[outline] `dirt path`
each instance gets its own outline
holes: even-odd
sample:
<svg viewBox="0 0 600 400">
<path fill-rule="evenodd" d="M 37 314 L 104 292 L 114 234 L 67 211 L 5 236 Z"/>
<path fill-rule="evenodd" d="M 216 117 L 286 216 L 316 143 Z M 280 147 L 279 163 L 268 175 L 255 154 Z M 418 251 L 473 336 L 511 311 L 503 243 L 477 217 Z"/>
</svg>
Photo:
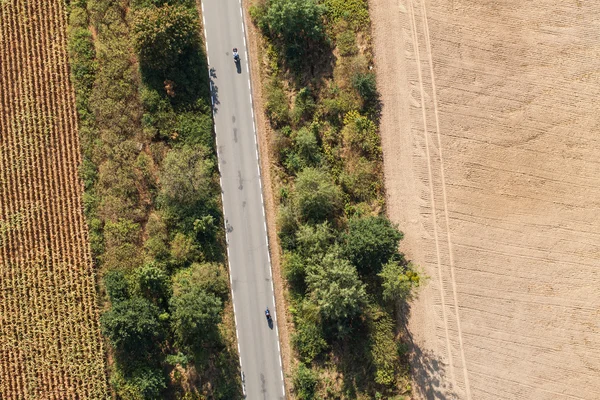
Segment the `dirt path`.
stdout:
<svg viewBox="0 0 600 400">
<path fill-rule="evenodd" d="M 414 342 L 413 367 L 416 391 L 422 398 L 501 399 L 600 399 L 600 274 L 600 177 L 599 108 L 600 34 L 594 21 L 600 20 L 600 5 L 579 1 L 545 0 L 531 4 L 513 0 L 500 4 L 493 2 L 446 0 L 370 0 L 378 77 L 384 105 L 382 130 L 389 215 L 406 233 L 402 251 L 423 267 L 431 279 L 412 306 L 407 332 Z"/>
</svg>

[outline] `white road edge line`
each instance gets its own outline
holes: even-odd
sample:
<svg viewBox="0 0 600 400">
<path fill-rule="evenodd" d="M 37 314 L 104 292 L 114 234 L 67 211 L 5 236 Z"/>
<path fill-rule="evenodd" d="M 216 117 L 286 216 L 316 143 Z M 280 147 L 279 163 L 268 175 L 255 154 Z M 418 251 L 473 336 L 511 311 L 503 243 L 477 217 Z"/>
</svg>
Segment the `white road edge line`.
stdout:
<svg viewBox="0 0 600 400">
<path fill-rule="evenodd" d="M 258 150 L 258 144 L 256 128 L 256 117 L 253 105 L 252 90 L 250 78 L 249 77 L 250 104 L 252 112 L 254 137 L 255 141 L 256 151 L 257 166 L 261 192 L 261 202 L 263 209 L 263 214 L 265 213 L 264 198 L 263 200 L 260 160 Z M 246 34 L 243 10 L 242 0 L 239 0 L 242 25 L 243 37 L 246 59 L 246 66 L 247 72 L 249 75 L 249 59 L 246 38 Z M 283 373 L 282 358 L 278 328 L 276 324 L 275 329 L 276 333 L 280 367 L 280 373 L 282 385 L 282 394 L 285 398 L 285 382 Z M 273 312 L 276 317 L 276 306 L 274 292 L 274 286 L 272 278 L 272 267 L 271 263 L 269 237 L 266 233 L 267 252 L 273 297 Z M 236 335 L 240 368 L 243 369 L 241 355 L 239 333 L 237 327 L 238 325 L 234 306 L 234 317 L 236 328 Z M 201 1 L 203 16 L 206 54 L 208 64 L 210 65 L 208 54 L 208 47 L 203 3 Z M 231 285 L 232 283 L 231 263 L 229 257 L 229 241 L 227 232 L 226 219 L 225 226 L 226 239 L 228 254 L 228 263 Z M 216 134 L 217 134 L 215 121 L 214 104 L 213 105 L 213 127 L 215 134 L 215 142 L 217 149 L 217 158 L 219 148 Z M 226 214 L 223 195 L 221 191 L 224 217 Z M 246 391 L 244 383 L 242 378 L 242 386 L 244 397 L 246 396 Z M 266 221 L 266 217 L 264 221 L 265 231 L 267 233 Z M 218 167 L 221 176 L 221 167 L 219 162 Z M 232 293 L 232 303 L 233 301 L 233 291 Z M 212 86 L 211 89 L 211 98 L 212 96 Z M 208 71 L 210 77 L 210 68 Z"/>
<path fill-rule="evenodd" d="M 262 185 L 262 178 L 259 154 L 258 153 L 258 144 L 256 124 L 256 115 L 253 102 L 252 88 L 250 84 L 250 101 L 252 113 L 253 127 L 255 143 L 257 149 L 256 153 L 257 159 L 259 179 L 261 191 L 261 202 L 264 214 L 265 210 Z M 273 310 L 276 314 L 276 305 L 274 293 L 273 274 L 270 253 L 270 245 L 266 223 L 266 216 L 264 221 L 265 227 L 267 248 L 267 252 L 272 289 L 273 297 Z M 283 372 L 282 355 L 280 347 L 280 340 L 278 328 L 278 324 L 275 328 L 277 340 L 280 367 L 280 371 L 282 386 L 282 394 L 285 398 L 285 382 Z M 244 34 L 244 44 L 246 60 L 247 72 L 249 76 L 249 84 L 251 81 L 250 77 L 248 49 L 246 42 L 246 34 Z M 242 28 L 245 33 L 245 24 L 242 12 Z M 242 0 L 240 0 L 240 10 L 243 11 Z"/>
<path fill-rule="evenodd" d="M 226 244 L 228 263 L 230 286 L 233 287 L 231 264 L 230 258 L 229 239 L 227 229 L 227 222 L 224 198 L 224 194 L 222 188 L 222 173 L 221 169 L 220 158 L 218 154 L 219 150 L 219 146 L 217 133 L 215 119 L 214 103 L 212 108 L 213 128 L 215 135 L 215 144 L 218 161 L 217 165 L 219 174 L 219 178 L 221 190 L 221 199 L 223 207 L 223 216 L 225 219 L 224 224 L 226 239 Z M 234 314 L 234 321 L 236 333 L 236 337 L 238 352 L 238 356 L 240 368 L 243 378 L 243 367 L 241 355 L 240 340 L 237 317 L 235 310 L 234 295 L 233 290 L 230 290 L 232 298 L 232 302 Z M 242 379 L 242 389 L 244 397 L 246 397 L 246 387 Z M 207 62 L 208 60 L 208 50 L 206 36 L 205 32 L 205 43 L 207 55 Z M 212 82 L 210 82 L 210 67 L 208 68 L 210 87 L 208 88 L 212 90 Z M 201 4 L 203 8 L 203 3 L 201 3 Z M 211 96 L 212 98 L 212 91 Z"/>
</svg>

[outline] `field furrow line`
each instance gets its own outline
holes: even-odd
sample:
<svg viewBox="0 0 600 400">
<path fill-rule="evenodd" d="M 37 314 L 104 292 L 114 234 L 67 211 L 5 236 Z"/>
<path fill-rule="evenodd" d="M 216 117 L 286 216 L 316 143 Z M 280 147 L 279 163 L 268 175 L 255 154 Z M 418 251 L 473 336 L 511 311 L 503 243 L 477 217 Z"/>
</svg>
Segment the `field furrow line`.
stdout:
<svg viewBox="0 0 600 400">
<path fill-rule="evenodd" d="M 12 393 L 23 393 L 24 387 L 22 380 L 22 373 L 18 369 L 22 362 L 21 354 L 14 345 L 6 342 L 9 335 L 9 330 L 14 330 L 13 321 L 8 317 L 14 315 L 16 306 L 14 299 L 15 289 L 10 287 L 10 282 L 15 282 L 13 272 L 9 265 L 9 249 L 12 245 L 12 239 L 9 234 L 10 225 L 4 225 L 0 238 L 0 265 L 4 265 L 1 272 L 2 279 L 0 283 L 3 289 L 0 294 L 2 301 L 2 311 L 0 329 L 0 346 L 4 360 L 8 360 L 8 364 L 3 363 L 2 374 L 0 381 L 0 396 L 13 400 Z M 0 192 L 4 201 L 0 201 L 0 220 L 5 224 L 10 224 L 11 209 L 9 205 L 10 199 L 10 194 L 7 189 L 9 183 L 8 170 L 10 172 L 9 149 L 4 138 L 9 131 L 8 117 L 10 108 L 10 92 L 4 77 L 8 76 L 7 63 L 0 63 L 0 102 L 1 106 L 0 127 L 5 134 L 0 137 Z M 0 48 L 3 59 L 9 60 L 10 47 L 8 41 L 1 41 Z M 8 24 L 0 24 L 2 36 L 6 38 L 11 38 Z M 3 20 L 8 20 L 7 7 L 1 6 L 0 11 Z"/>
<path fill-rule="evenodd" d="M 420 106 L 422 113 L 423 137 L 425 142 L 424 146 L 426 154 L 427 166 L 427 178 L 429 189 L 428 195 L 430 202 L 432 227 L 436 252 L 436 262 L 438 275 L 439 291 L 446 343 L 446 348 L 450 373 L 450 382 L 453 388 L 457 387 L 456 378 L 452 356 L 452 347 L 450 343 L 450 337 L 444 292 L 445 292 L 443 280 L 442 267 L 441 252 L 437 227 L 436 207 L 435 203 L 433 183 L 433 174 L 431 162 L 430 150 L 425 103 L 425 94 L 421 66 L 417 26 L 413 6 L 413 0 L 408 0 L 408 12 L 410 19 L 410 23 L 413 53 L 415 58 L 418 78 L 420 93 Z"/>
<path fill-rule="evenodd" d="M 39 224 L 44 220 L 42 212 L 38 221 L 32 220 L 36 223 L 29 224 L 25 228 L 20 239 L 25 243 L 30 254 L 23 260 L 18 260 L 21 270 L 28 276 L 34 277 L 29 284 L 36 295 L 30 300 L 27 308 L 30 313 L 31 331 L 36 335 L 29 338 L 32 344 L 42 356 L 34 368 L 37 374 L 35 390 L 39 396 L 47 396 L 43 389 L 45 387 L 57 387 L 60 381 L 52 369 L 43 368 L 44 364 L 57 356 L 53 341 L 49 341 L 47 335 L 48 327 L 43 326 L 47 318 L 47 307 L 52 304 L 47 291 L 43 290 L 39 291 L 34 290 L 45 286 L 45 275 L 41 269 L 40 263 L 43 258 L 43 253 L 39 254 L 36 250 L 39 242 L 36 234 Z M 34 206 L 36 189 L 35 169 L 31 165 L 31 160 L 40 156 L 35 132 L 40 129 L 38 115 L 33 97 L 34 83 L 30 77 L 34 69 L 29 63 L 30 68 L 24 68 L 22 79 L 23 85 L 19 98 L 24 101 L 20 107 L 24 112 L 24 117 L 21 123 L 22 132 L 14 132 L 16 140 L 26 140 L 23 159 L 28 160 L 27 167 L 21 174 L 23 195 L 20 203 Z M 31 31 L 25 24 L 24 42 L 27 46 L 34 40 L 30 38 Z M 37 56 L 29 54 L 31 60 Z M 33 187 L 33 194 L 29 189 Z M 44 341 L 49 342 L 44 346 Z"/>
<path fill-rule="evenodd" d="M 26 167 L 22 145 L 17 140 L 14 130 L 23 127 L 19 111 L 23 105 L 23 100 L 20 96 L 22 92 L 22 83 L 16 73 L 18 66 L 14 64 L 25 57 L 22 51 L 21 42 L 17 40 L 18 44 L 13 50 L 9 65 L 10 75 L 9 79 L 12 83 L 13 92 L 9 92 L 12 102 L 8 102 L 11 107 L 16 103 L 17 107 L 7 115 L 12 125 L 9 129 L 6 136 L 6 144 L 14 159 L 19 162 L 10 169 L 11 175 L 8 182 L 12 185 L 8 199 L 12 200 L 8 210 L 11 214 L 23 212 L 27 203 L 21 200 L 22 168 Z M 9 235 L 14 242 L 18 243 L 18 248 L 16 244 L 11 251 L 15 257 L 10 257 L 7 265 L 13 272 L 13 280 L 15 284 L 16 316 L 29 315 L 31 318 L 17 318 L 15 332 L 22 336 L 23 340 L 29 337 L 29 327 L 25 325 L 26 321 L 31 321 L 32 310 L 21 302 L 21 299 L 27 299 L 28 294 L 24 289 L 28 281 L 24 275 L 22 264 L 25 258 L 23 252 L 23 238 L 19 238 L 22 227 L 12 229 Z M 24 389 L 26 393 L 35 394 L 36 366 L 32 361 L 30 357 L 25 354 L 20 364 L 25 376 Z M 8 25 L 11 32 L 11 38 L 23 37 L 22 26 L 17 22 L 14 12 Z"/>
</svg>

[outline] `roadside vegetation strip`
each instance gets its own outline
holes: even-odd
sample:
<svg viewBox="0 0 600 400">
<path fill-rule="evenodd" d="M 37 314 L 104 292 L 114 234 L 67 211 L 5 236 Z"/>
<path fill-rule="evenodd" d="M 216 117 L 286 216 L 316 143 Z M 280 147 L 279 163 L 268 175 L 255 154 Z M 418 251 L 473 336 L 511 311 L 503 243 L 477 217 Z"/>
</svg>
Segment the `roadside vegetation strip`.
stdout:
<svg viewBox="0 0 600 400">
<path fill-rule="evenodd" d="M 288 298 L 295 327 L 292 342 L 296 359 L 292 380 L 295 395 L 302 399 L 337 397 L 368 398 L 399 398 L 410 393 L 406 350 L 395 327 L 399 308 L 419 284 L 421 278 L 413 265 L 397 251 L 402 234 L 386 217 L 382 178 L 382 161 L 378 126 L 380 109 L 370 45 L 370 22 L 366 1 L 256 0 L 250 10 L 251 19 L 262 33 L 263 67 L 262 80 L 266 115 L 272 128 L 272 151 L 276 162 L 271 172 L 277 182 L 280 207 L 278 218 L 278 237 L 283 252 L 282 270 L 289 284 Z"/>
<path fill-rule="evenodd" d="M 79 0 L 70 3 L 69 45 L 72 76 L 76 92 L 83 156 L 82 176 L 85 186 L 85 207 L 94 257 L 99 266 L 102 312 L 101 329 L 110 345 L 110 387 L 116 395 L 125 399 L 198 398 L 233 399 L 242 397 L 231 303 L 229 296 L 223 226 L 205 56 L 199 33 L 200 25 L 195 1 L 186 0 L 164 2 L 136 0 L 126 6 L 107 0 Z"/>
<path fill-rule="evenodd" d="M 80 160 L 77 128 L 72 86 L 69 81 L 66 45 L 66 16 L 63 1 L 36 3 L 15 0 L 0 2 L 0 86 L 0 271 L 0 399 L 36 398 L 108 398 L 102 342 L 99 331 L 94 272 L 81 205 L 81 184 L 77 172 Z"/>
</svg>

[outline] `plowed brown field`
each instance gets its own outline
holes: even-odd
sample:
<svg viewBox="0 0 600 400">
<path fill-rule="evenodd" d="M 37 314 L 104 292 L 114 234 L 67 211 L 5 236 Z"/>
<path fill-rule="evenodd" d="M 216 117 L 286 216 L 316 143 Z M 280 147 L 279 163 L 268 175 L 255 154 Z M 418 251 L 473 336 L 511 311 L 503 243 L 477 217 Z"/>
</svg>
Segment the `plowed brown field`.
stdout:
<svg viewBox="0 0 600 400">
<path fill-rule="evenodd" d="M 32 1 L 22 0 L 0 0 L 0 399 L 107 399 L 107 386 L 104 365 L 104 355 L 97 319 L 95 280 L 81 200 L 82 185 L 78 173 L 80 158 L 74 97 L 67 64 L 65 4 L 63 0 Z"/>
<path fill-rule="evenodd" d="M 414 343 L 412 362 L 417 397 L 432 399 L 600 399 L 600 2 L 579 0 L 370 0 L 379 84 L 384 106 L 382 125 L 388 212 L 406 233 L 403 250 L 424 269 L 431 279 L 413 304 L 407 331 Z"/>
</svg>

